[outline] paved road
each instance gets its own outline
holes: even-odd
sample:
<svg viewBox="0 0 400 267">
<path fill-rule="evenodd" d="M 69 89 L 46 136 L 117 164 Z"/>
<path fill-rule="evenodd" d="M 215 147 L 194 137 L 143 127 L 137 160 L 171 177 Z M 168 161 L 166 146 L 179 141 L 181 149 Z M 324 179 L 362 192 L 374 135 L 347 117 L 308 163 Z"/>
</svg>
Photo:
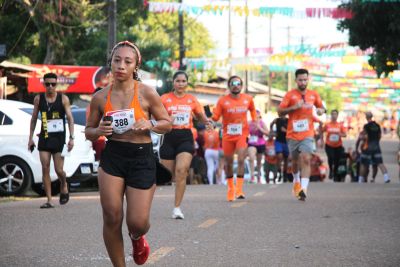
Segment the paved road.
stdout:
<svg viewBox="0 0 400 267">
<path fill-rule="evenodd" d="M 231 203 L 225 201 L 225 187 L 201 185 L 189 186 L 182 206 L 186 219 L 177 221 L 170 218 L 173 200 L 173 187 L 158 187 L 153 204 L 151 221 L 152 225 L 148 237 L 152 250 L 148 265 L 157 266 L 400 266 L 400 185 L 397 179 L 393 179 L 391 184 L 383 184 L 381 180 L 374 184 L 335 184 L 331 182 L 310 184 L 309 197 L 305 203 L 300 202 L 291 197 L 291 184 L 271 185 L 245 185 L 245 191 L 248 199 Z M 97 192 L 74 193 L 68 205 L 50 210 L 42 210 L 38 208 L 44 199 L 33 198 L 20 201 L 8 201 L 0 200 L 0 266 L 111 266 L 101 236 L 101 211 Z M 126 254 L 129 267 L 135 265 L 129 255 L 131 246 L 124 226 Z M 392 174 L 399 171 L 393 161 L 388 166 Z M 385 154 L 385 158 L 393 157 L 395 152 L 389 149 Z M 388 148 L 396 147 L 389 143 Z"/>
</svg>

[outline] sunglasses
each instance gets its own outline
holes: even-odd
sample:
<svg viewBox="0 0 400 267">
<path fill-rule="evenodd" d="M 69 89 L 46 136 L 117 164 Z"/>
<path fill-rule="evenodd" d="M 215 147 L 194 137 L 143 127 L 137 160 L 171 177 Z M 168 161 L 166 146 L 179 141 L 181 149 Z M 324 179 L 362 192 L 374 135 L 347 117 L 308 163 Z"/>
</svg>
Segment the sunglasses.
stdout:
<svg viewBox="0 0 400 267">
<path fill-rule="evenodd" d="M 51 87 L 55 87 L 57 83 L 52 83 L 46 82 L 44 83 L 46 87 L 53 86 Z"/>
<path fill-rule="evenodd" d="M 230 85 L 233 86 L 240 86 L 242 84 L 241 81 L 237 80 L 235 80 L 231 82 Z"/>
</svg>

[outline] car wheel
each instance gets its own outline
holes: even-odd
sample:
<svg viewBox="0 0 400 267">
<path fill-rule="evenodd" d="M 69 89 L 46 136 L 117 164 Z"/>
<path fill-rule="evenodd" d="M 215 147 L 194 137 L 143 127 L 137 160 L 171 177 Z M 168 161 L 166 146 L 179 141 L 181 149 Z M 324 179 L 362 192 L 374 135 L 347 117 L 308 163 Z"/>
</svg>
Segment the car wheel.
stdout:
<svg viewBox="0 0 400 267">
<path fill-rule="evenodd" d="M 0 160 L 0 195 L 5 196 L 18 195 L 24 193 L 31 184 L 32 178 L 32 174 L 30 169 L 26 162 L 19 158 L 15 157 L 5 157 Z"/>
<path fill-rule="evenodd" d="M 35 183 L 37 184 L 32 184 L 32 190 L 36 193 L 41 196 L 46 196 L 46 192 L 45 192 L 43 183 Z M 51 190 L 52 196 L 58 195 L 60 191 L 60 182 L 57 180 L 56 180 L 51 183 Z"/>
</svg>

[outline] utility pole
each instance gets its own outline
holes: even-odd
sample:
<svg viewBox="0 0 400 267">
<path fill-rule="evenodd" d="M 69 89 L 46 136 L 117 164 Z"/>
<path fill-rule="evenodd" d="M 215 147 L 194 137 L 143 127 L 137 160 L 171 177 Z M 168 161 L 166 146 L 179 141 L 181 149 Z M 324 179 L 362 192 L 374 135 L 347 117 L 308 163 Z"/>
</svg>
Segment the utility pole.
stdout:
<svg viewBox="0 0 400 267">
<path fill-rule="evenodd" d="M 247 12 L 248 8 L 248 4 L 247 0 L 245 2 L 245 67 L 245 93 L 248 93 L 248 55 L 248 14 Z"/>
<path fill-rule="evenodd" d="M 116 10 L 117 0 L 108 0 L 108 41 L 107 50 L 109 54 L 116 43 L 116 15 L 117 17 Z"/>
<path fill-rule="evenodd" d="M 179 11 L 181 12 L 178 12 L 178 19 L 179 19 L 178 23 L 179 31 L 179 70 L 184 70 L 185 68 L 184 63 L 183 65 L 183 60 L 185 57 L 184 35 L 184 27 L 183 22 L 184 24 L 183 17 L 183 12 Z M 179 3 L 182 3 L 182 0 L 179 0 Z"/>
<path fill-rule="evenodd" d="M 272 92 L 272 73 L 270 68 L 268 67 L 269 72 L 268 77 L 268 110 L 270 113 L 272 106 L 271 96 Z M 272 48 L 272 14 L 270 14 L 269 17 L 269 48 Z M 270 59 L 271 57 L 271 53 L 269 55 Z"/>
<path fill-rule="evenodd" d="M 231 0 L 229 0 L 229 4 L 228 23 L 228 51 L 229 67 L 228 74 L 230 78 L 232 75 L 232 36 L 231 19 Z"/>
</svg>

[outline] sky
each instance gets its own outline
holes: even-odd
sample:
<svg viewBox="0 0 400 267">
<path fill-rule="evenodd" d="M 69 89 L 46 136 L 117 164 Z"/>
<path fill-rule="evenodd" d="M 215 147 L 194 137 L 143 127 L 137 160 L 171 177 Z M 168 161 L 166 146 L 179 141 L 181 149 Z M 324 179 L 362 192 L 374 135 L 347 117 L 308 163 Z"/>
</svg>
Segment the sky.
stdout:
<svg viewBox="0 0 400 267">
<path fill-rule="evenodd" d="M 289 40 L 290 45 L 300 45 L 302 40 L 304 44 L 309 44 L 317 46 L 321 44 L 344 42 L 348 42 L 348 33 L 336 30 L 338 20 L 327 18 L 292 18 L 288 16 L 275 15 L 272 20 L 272 46 L 276 52 L 283 46 L 287 45 Z M 228 14 L 226 11 L 223 15 L 203 14 L 196 17 L 209 31 L 212 38 L 216 43 L 217 49 L 213 52 L 217 58 L 226 58 L 228 45 Z M 342 2 L 339 0 L 248 0 L 248 5 L 250 9 L 262 6 L 279 7 L 291 7 L 295 9 L 303 10 L 310 7 L 319 8 L 317 7 L 333 8 L 338 6 Z M 269 19 L 265 17 L 248 16 L 248 48 L 262 48 L 269 47 Z M 244 57 L 245 16 L 240 16 L 232 15 L 233 47 L 233 57 Z M 227 0 L 223 1 L 197 0 L 183 0 L 183 3 L 196 6 L 201 6 L 211 4 L 218 4 L 216 5 L 228 4 Z M 245 0 L 231 0 L 231 5 L 245 5 Z M 288 27 L 290 27 L 290 38 L 288 38 Z"/>
</svg>

